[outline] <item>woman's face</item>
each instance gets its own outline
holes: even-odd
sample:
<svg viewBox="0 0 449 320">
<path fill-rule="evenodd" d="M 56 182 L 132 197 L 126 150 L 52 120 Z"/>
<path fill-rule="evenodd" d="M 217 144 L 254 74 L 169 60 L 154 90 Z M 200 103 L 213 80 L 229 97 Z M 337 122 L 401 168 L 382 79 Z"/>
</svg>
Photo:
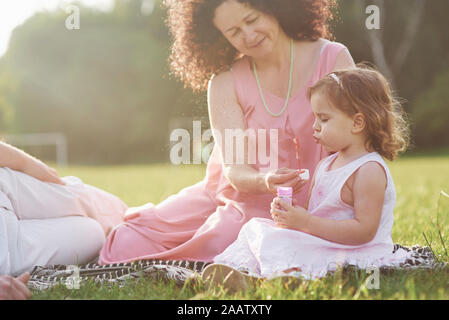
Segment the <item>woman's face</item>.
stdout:
<svg viewBox="0 0 449 320">
<path fill-rule="evenodd" d="M 233 46 L 242 54 L 253 57 L 260 57 L 272 51 L 281 31 L 280 25 L 275 18 L 253 8 L 248 5 L 242 4 L 235 0 L 227 0 L 222 3 L 215 11 L 213 22 L 216 27 Z"/>
</svg>

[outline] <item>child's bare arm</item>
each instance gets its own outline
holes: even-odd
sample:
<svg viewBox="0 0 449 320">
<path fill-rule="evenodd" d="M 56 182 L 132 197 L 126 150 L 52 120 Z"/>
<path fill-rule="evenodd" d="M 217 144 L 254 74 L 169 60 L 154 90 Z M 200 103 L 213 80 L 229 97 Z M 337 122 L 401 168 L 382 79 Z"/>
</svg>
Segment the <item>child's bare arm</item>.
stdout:
<svg viewBox="0 0 449 320">
<path fill-rule="evenodd" d="M 374 237 L 377 231 L 381 217 L 387 179 L 383 168 L 378 164 L 374 162 L 369 162 L 361 167 L 356 174 L 352 188 L 353 192 L 355 217 L 349 220 L 333 220 L 310 215 L 305 209 L 298 207 L 295 208 L 283 206 L 288 212 L 280 212 L 276 210 L 275 214 L 281 222 L 278 223 L 289 229 L 295 229 L 321 238 L 330 241 L 346 245 L 361 245 L 371 241 Z"/>
<path fill-rule="evenodd" d="M 368 242 L 372 240 L 376 234 L 380 221 L 384 202 L 385 192 L 387 185 L 387 176 L 382 166 L 376 162 L 369 162 L 360 168 L 354 180 L 353 192 L 354 198 L 355 221 L 357 221 L 360 225 L 357 229 L 359 232 L 357 236 L 363 242 Z"/>
<path fill-rule="evenodd" d="M 312 191 L 313 188 L 315 183 L 315 179 L 316 173 L 317 171 L 324 159 L 323 159 L 318 162 L 318 163 L 313 174 L 313 176 L 310 184 L 308 193 L 305 207 L 306 209 L 307 210 L 308 210 L 310 198 Z"/>
</svg>

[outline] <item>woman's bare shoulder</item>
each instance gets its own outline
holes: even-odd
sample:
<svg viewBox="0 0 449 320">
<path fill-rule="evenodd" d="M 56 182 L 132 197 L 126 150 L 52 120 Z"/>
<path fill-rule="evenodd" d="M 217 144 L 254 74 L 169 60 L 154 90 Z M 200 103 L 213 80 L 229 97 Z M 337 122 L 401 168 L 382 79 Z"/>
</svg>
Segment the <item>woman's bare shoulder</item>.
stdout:
<svg viewBox="0 0 449 320">
<path fill-rule="evenodd" d="M 230 69 L 222 71 L 214 75 L 211 79 L 209 83 L 209 89 L 210 89 L 212 85 L 217 89 L 233 89 L 234 87 L 234 83 L 233 70 L 235 74 L 235 72 L 240 72 L 237 70 L 240 70 L 244 66 L 247 61 L 246 57 L 243 56 L 234 61 Z"/>
<path fill-rule="evenodd" d="M 230 128 L 244 128 L 243 117 L 242 111 L 235 94 L 232 75 L 230 71 L 225 71 L 215 76 L 210 80 L 208 94 L 208 108 L 212 126 L 217 129 Z"/>
<path fill-rule="evenodd" d="M 219 105 L 226 103 L 237 103 L 236 95 L 234 90 L 233 79 L 231 71 L 224 71 L 212 77 L 209 83 L 208 93 L 208 97 L 210 104 L 214 105 L 218 102 Z"/>
<path fill-rule="evenodd" d="M 355 68 L 356 66 L 352 56 L 347 47 L 342 44 L 341 44 L 344 48 L 341 50 L 337 56 L 334 67 L 334 71 L 340 70 L 343 69 Z"/>
<path fill-rule="evenodd" d="M 223 89 L 227 87 L 232 86 L 233 82 L 232 73 L 230 70 L 226 70 L 217 74 L 212 77 L 209 83 L 209 89 L 213 88 L 214 89 Z"/>
</svg>

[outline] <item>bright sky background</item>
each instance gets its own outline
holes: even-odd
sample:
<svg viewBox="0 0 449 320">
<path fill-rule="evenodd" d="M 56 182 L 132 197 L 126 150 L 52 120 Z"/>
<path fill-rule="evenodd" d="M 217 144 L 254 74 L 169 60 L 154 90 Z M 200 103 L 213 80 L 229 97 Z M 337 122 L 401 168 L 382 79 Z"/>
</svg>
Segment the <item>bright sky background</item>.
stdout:
<svg viewBox="0 0 449 320">
<path fill-rule="evenodd" d="M 35 13 L 40 11 L 49 10 L 54 10 L 58 8 L 65 8 L 66 5 L 75 1 L 73 0 L 0 0 L 0 57 L 6 52 L 10 36 L 14 28 L 21 24 Z M 114 0 L 77 0 L 82 4 L 104 10 L 110 10 L 113 8 Z"/>
</svg>

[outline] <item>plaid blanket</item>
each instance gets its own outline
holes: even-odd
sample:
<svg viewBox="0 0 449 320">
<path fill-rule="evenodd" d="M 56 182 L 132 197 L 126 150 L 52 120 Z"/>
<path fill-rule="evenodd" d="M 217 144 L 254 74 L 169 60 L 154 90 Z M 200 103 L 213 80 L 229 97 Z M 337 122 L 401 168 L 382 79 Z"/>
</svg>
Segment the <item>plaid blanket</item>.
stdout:
<svg viewBox="0 0 449 320">
<path fill-rule="evenodd" d="M 174 281 L 179 285 L 183 285 L 188 278 L 200 274 L 209 263 L 205 262 L 182 260 L 140 260 L 130 263 L 105 265 L 101 266 L 94 262 L 85 265 L 73 266 L 57 265 L 44 267 L 40 266 L 34 267 L 28 285 L 29 289 L 40 290 L 44 290 L 52 287 L 58 284 L 62 284 L 70 288 L 77 288 L 91 278 L 95 283 L 106 284 L 117 284 L 122 287 L 129 279 L 148 279 Z M 410 257 L 398 267 L 381 267 L 380 272 L 385 274 L 404 270 L 408 271 L 420 269 L 435 270 L 448 269 L 448 264 L 444 262 L 440 262 L 429 247 L 423 247 L 416 245 L 409 248 L 395 243 L 393 252 L 401 248 L 411 253 Z M 354 266 L 348 265 L 343 267 L 343 272 L 351 272 L 355 271 Z"/>
</svg>

